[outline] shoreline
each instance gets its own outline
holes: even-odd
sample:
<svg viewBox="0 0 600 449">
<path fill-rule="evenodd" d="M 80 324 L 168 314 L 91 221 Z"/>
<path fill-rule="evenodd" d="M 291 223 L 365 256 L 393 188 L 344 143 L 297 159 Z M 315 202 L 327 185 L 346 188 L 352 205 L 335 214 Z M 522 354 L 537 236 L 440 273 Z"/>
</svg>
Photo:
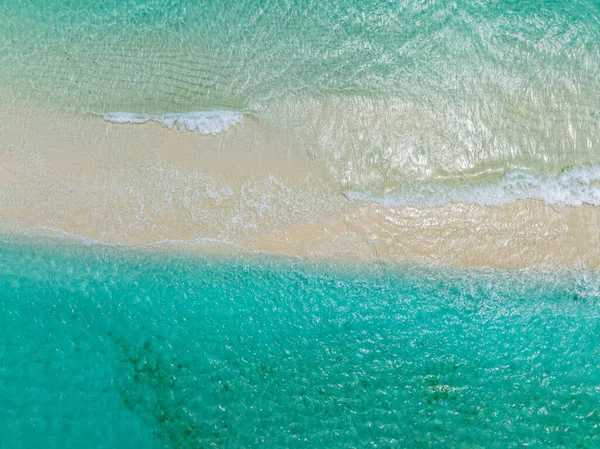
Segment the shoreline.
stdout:
<svg viewBox="0 0 600 449">
<path fill-rule="evenodd" d="M 243 246 L 262 252 L 274 252 L 310 258 L 326 258 L 359 260 L 364 262 L 383 261 L 397 263 L 409 262 L 468 268 L 521 269 L 525 268 L 544 269 L 600 269 L 600 250 L 597 244 L 600 233 L 600 207 L 586 205 L 556 210 L 538 201 L 526 200 L 502 206 L 482 206 L 462 204 L 450 204 L 437 208 L 386 208 L 376 204 L 369 204 L 328 222 L 295 226 L 258 239 L 242 242 Z M 518 217 L 520 221 L 516 226 L 514 217 Z"/>
<path fill-rule="evenodd" d="M 19 235 L 66 235 L 78 239 L 134 248 L 177 247 L 201 251 L 270 254 L 334 261 L 413 263 L 461 267 L 517 268 L 600 268 L 600 207 L 588 205 L 554 208 L 536 200 L 522 200 L 496 207 L 457 203 L 425 208 L 384 206 L 349 200 L 327 169 L 282 133 L 262 125 L 259 119 L 246 116 L 242 123 L 214 137 L 170 129 L 155 123 L 124 125 L 106 123 L 101 117 L 48 114 L 20 105 L 20 110 L 5 108 L 0 134 L 0 232 Z"/>
<path fill-rule="evenodd" d="M 156 253 L 233 257 L 248 256 L 269 256 L 300 259 L 314 262 L 363 264 L 384 263 L 465 269 L 534 270 L 600 269 L 600 252 L 596 245 L 585 245 L 592 233 L 576 225 L 564 234 L 562 225 L 600 216 L 600 208 L 593 206 L 574 207 L 559 211 L 534 201 L 523 201 L 502 207 L 455 205 L 445 206 L 443 211 L 409 208 L 386 209 L 376 204 L 371 204 L 350 212 L 345 216 L 322 222 L 295 225 L 269 234 L 246 240 L 226 241 L 200 237 L 188 240 L 174 239 L 142 243 L 104 241 L 55 229 L 19 229 L 4 225 L 0 226 L 0 232 L 10 239 L 49 239 L 56 242 L 91 247 L 95 246 Z M 491 236 L 484 227 L 478 234 L 470 234 L 469 226 L 482 224 L 481 220 L 465 220 L 463 215 L 472 213 L 508 217 L 512 213 L 529 213 L 533 210 L 537 213 L 530 219 L 543 224 L 545 212 L 549 227 L 534 234 L 524 233 L 524 229 L 512 240 L 505 236 L 514 230 L 508 228 L 511 222 L 503 222 L 504 231 Z M 405 220 L 410 216 L 417 222 L 411 226 L 382 226 L 381 215 Z M 458 214 L 452 221 L 453 230 L 441 232 L 436 227 L 450 224 L 439 219 L 443 214 L 452 211 Z M 383 235 L 394 231 L 401 236 L 391 241 Z M 439 222 L 429 228 L 422 223 L 435 219 Z M 464 229 L 454 238 L 449 238 L 448 233 L 457 233 L 456 227 Z M 413 240 L 400 237 L 407 232 L 416 236 Z M 600 225 L 597 221 L 592 229 L 599 229 Z"/>
</svg>

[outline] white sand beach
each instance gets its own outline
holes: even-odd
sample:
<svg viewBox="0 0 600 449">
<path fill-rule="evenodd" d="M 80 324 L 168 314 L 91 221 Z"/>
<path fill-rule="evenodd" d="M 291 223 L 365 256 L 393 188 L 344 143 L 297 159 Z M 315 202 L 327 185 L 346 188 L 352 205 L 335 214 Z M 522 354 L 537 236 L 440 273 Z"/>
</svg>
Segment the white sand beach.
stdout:
<svg viewBox="0 0 600 449">
<path fill-rule="evenodd" d="M 505 268 L 542 267 L 573 267 L 590 268 L 600 266 L 600 207 L 585 205 L 577 207 L 550 207 L 539 201 L 519 201 L 502 206 L 484 206 L 469 204 L 449 204 L 434 208 L 388 207 L 348 200 L 327 170 L 283 134 L 262 126 L 258 119 L 249 116 L 228 132 L 214 136 L 168 129 L 156 123 L 129 125 L 109 123 L 96 114 L 73 115 L 44 111 L 21 104 L 0 104 L 0 231 L 32 235 L 50 234 L 131 246 L 166 245 L 173 240 L 205 251 L 209 242 L 222 242 L 217 250 L 264 252 L 325 259 L 378 260 Z"/>
</svg>

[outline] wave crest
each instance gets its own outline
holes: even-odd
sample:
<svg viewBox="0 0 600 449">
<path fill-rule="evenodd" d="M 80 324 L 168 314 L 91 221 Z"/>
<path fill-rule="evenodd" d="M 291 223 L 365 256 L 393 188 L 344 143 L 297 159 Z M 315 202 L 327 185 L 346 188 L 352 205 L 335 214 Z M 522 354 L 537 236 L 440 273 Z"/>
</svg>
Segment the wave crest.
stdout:
<svg viewBox="0 0 600 449">
<path fill-rule="evenodd" d="M 593 165 L 568 170 L 554 176 L 542 176 L 520 171 L 509 172 L 500 179 L 485 183 L 450 185 L 438 183 L 423 183 L 404 186 L 383 195 L 364 192 L 350 191 L 345 193 L 349 199 L 367 202 L 375 202 L 388 207 L 410 206 L 415 207 L 437 207 L 450 203 L 477 204 L 487 206 L 499 206 L 519 200 L 535 199 L 554 206 L 578 206 L 585 204 L 600 206 L 600 165 Z"/>
<path fill-rule="evenodd" d="M 111 112 L 101 114 L 104 120 L 112 123 L 125 124 L 142 124 L 151 121 L 160 123 L 170 129 L 174 126 L 178 127 L 180 131 L 196 131 L 204 135 L 214 135 L 227 131 L 232 127 L 242 122 L 243 116 L 242 112 L 230 111 L 194 111 L 196 112 L 178 113 L 172 113 L 157 115 L 144 114 L 124 112 Z"/>
</svg>

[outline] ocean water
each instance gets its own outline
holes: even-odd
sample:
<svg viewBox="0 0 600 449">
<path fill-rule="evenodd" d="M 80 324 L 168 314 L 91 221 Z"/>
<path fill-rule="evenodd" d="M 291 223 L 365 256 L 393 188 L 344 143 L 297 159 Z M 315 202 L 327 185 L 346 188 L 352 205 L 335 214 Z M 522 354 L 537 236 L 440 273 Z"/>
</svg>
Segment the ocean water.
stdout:
<svg viewBox="0 0 600 449">
<path fill-rule="evenodd" d="M 405 0 L 338 0 L 325 2 L 309 0 L 230 1 L 178 0 L 104 0 L 86 4 L 70 0 L 4 0 L 0 2 L 0 93 L 4 97 L 34 101 L 44 107 L 80 113 L 93 113 L 138 122 L 142 116 L 159 121 L 166 115 L 189 124 L 182 127 L 212 134 L 228 129 L 233 114 L 250 115 L 304 147 L 309 156 L 323 163 L 344 189 L 384 195 L 413 183 L 466 183 L 498 180 L 511 171 L 551 177 L 573 168 L 600 162 L 600 3 L 592 0 L 555 1 Z M 219 124 L 198 122 L 184 114 L 214 115 L 214 111 L 226 111 Z"/>
<path fill-rule="evenodd" d="M 387 266 L 326 266 L 295 260 L 252 257 L 237 259 L 143 252 L 99 246 L 70 245 L 63 242 L 4 239 L 0 249 L 0 448 L 253 448 L 350 448 L 383 447 L 423 448 L 600 447 L 600 280 L 595 272 L 511 272 Z"/>
<path fill-rule="evenodd" d="M 185 242 L 246 242 L 306 223 L 343 221 L 352 232 L 347 213 L 373 201 L 385 206 L 435 207 L 454 202 L 494 207 L 530 198 L 556 207 L 600 204 L 600 8 L 598 0 L 328 0 L 97 0 L 0 0 L 0 173 L 11 179 L 0 183 L 3 229 L 123 242 L 177 241 L 178 253 L 13 236 L 0 238 L 0 448 L 423 448 L 600 447 L 600 277 L 597 271 L 500 271 L 400 265 L 310 262 L 273 256 L 206 256 L 184 252 Z M 522 231 L 506 246 L 530 255 L 532 242 L 550 244 L 545 225 Z M 595 225 L 558 223 L 567 235 L 577 228 L 593 237 Z M 389 237 L 379 239 L 401 246 L 385 216 Z M 480 223 L 497 245 L 494 222 Z M 439 219 L 460 232 L 451 215 Z M 143 134 L 157 124 L 169 129 Z M 455 236 L 438 229 L 451 244 Z M 565 254 L 581 251 L 564 245 Z M 194 159 L 196 147 L 206 158 Z"/>
</svg>

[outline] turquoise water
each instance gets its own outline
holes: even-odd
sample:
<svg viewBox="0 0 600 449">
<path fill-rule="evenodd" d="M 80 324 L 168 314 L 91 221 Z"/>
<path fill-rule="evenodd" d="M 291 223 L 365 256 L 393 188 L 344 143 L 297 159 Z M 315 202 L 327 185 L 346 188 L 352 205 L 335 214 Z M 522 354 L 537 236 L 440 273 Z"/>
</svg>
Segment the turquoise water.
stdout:
<svg viewBox="0 0 600 449">
<path fill-rule="evenodd" d="M 513 447 L 600 447 L 600 280 L 594 272 L 545 273 L 448 270 L 412 267 L 330 267 L 283 259 L 233 259 L 148 253 L 24 240 L 0 243 L 0 448 L 105 448 L 396 447 L 508 448 Z"/>
<path fill-rule="evenodd" d="M 468 181 L 485 177 L 498 178 L 512 169 L 552 175 L 566 169 L 600 161 L 600 5 L 594 0 L 552 1 L 513 1 L 445 0 L 415 1 L 347 0 L 191 1 L 179 0 L 27 1 L 5 0 L 0 1 L 0 90 L 4 97 L 25 99 L 71 112 L 168 114 L 210 110 L 232 110 L 258 117 L 264 126 L 275 128 L 324 164 L 345 188 L 387 191 L 414 181 Z"/>
<path fill-rule="evenodd" d="M 0 249 L 0 448 L 366 448 L 421 448 L 600 447 L 600 278 L 597 272 L 509 272 L 377 265 L 368 267 L 316 264 L 289 259 L 204 257 L 42 241 L 4 239 Z M 267 136 L 265 154 L 304 155 L 335 189 L 289 185 L 274 170 L 247 193 L 244 180 L 226 180 L 161 165 L 179 150 L 164 133 L 155 143 L 164 160 L 152 166 L 123 164 L 123 188 L 92 182 L 110 214 L 129 233 L 114 192 L 142 198 L 135 226 L 150 226 L 162 200 L 203 218 L 193 225 L 200 240 L 213 227 L 229 232 L 244 225 L 244 239 L 260 234 L 262 218 L 274 219 L 280 229 L 334 211 L 349 199 L 391 206 L 435 206 L 455 202 L 494 206 L 531 198 L 555 205 L 600 204 L 600 5 L 599 1 L 345 0 L 186 1 L 182 0 L 0 0 L 0 149 L 9 161 L 33 150 L 32 165 L 43 160 L 44 153 L 74 146 L 73 125 L 97 132 L 89 137 L 112 165 L 124 153 L 113 129 L 151 122 L 216 136 L 230 161 L 248 160 L 244 144 L 226 138 L 244 125 L 248 136 Z M 57 172 L 48 172 L 49 198 L 78 191 Z M 42 217 L 41 226 L 58 230 L 65 221 Z M 5 130 L 23 134 L 23 139 L 3 140 Z M 8 189 L 7 204 L 19 203 Z M 209 137 L 198 136 L 198 152 Z M 110 231 L 111 219 L 98 228 Z"/>
</svg>

